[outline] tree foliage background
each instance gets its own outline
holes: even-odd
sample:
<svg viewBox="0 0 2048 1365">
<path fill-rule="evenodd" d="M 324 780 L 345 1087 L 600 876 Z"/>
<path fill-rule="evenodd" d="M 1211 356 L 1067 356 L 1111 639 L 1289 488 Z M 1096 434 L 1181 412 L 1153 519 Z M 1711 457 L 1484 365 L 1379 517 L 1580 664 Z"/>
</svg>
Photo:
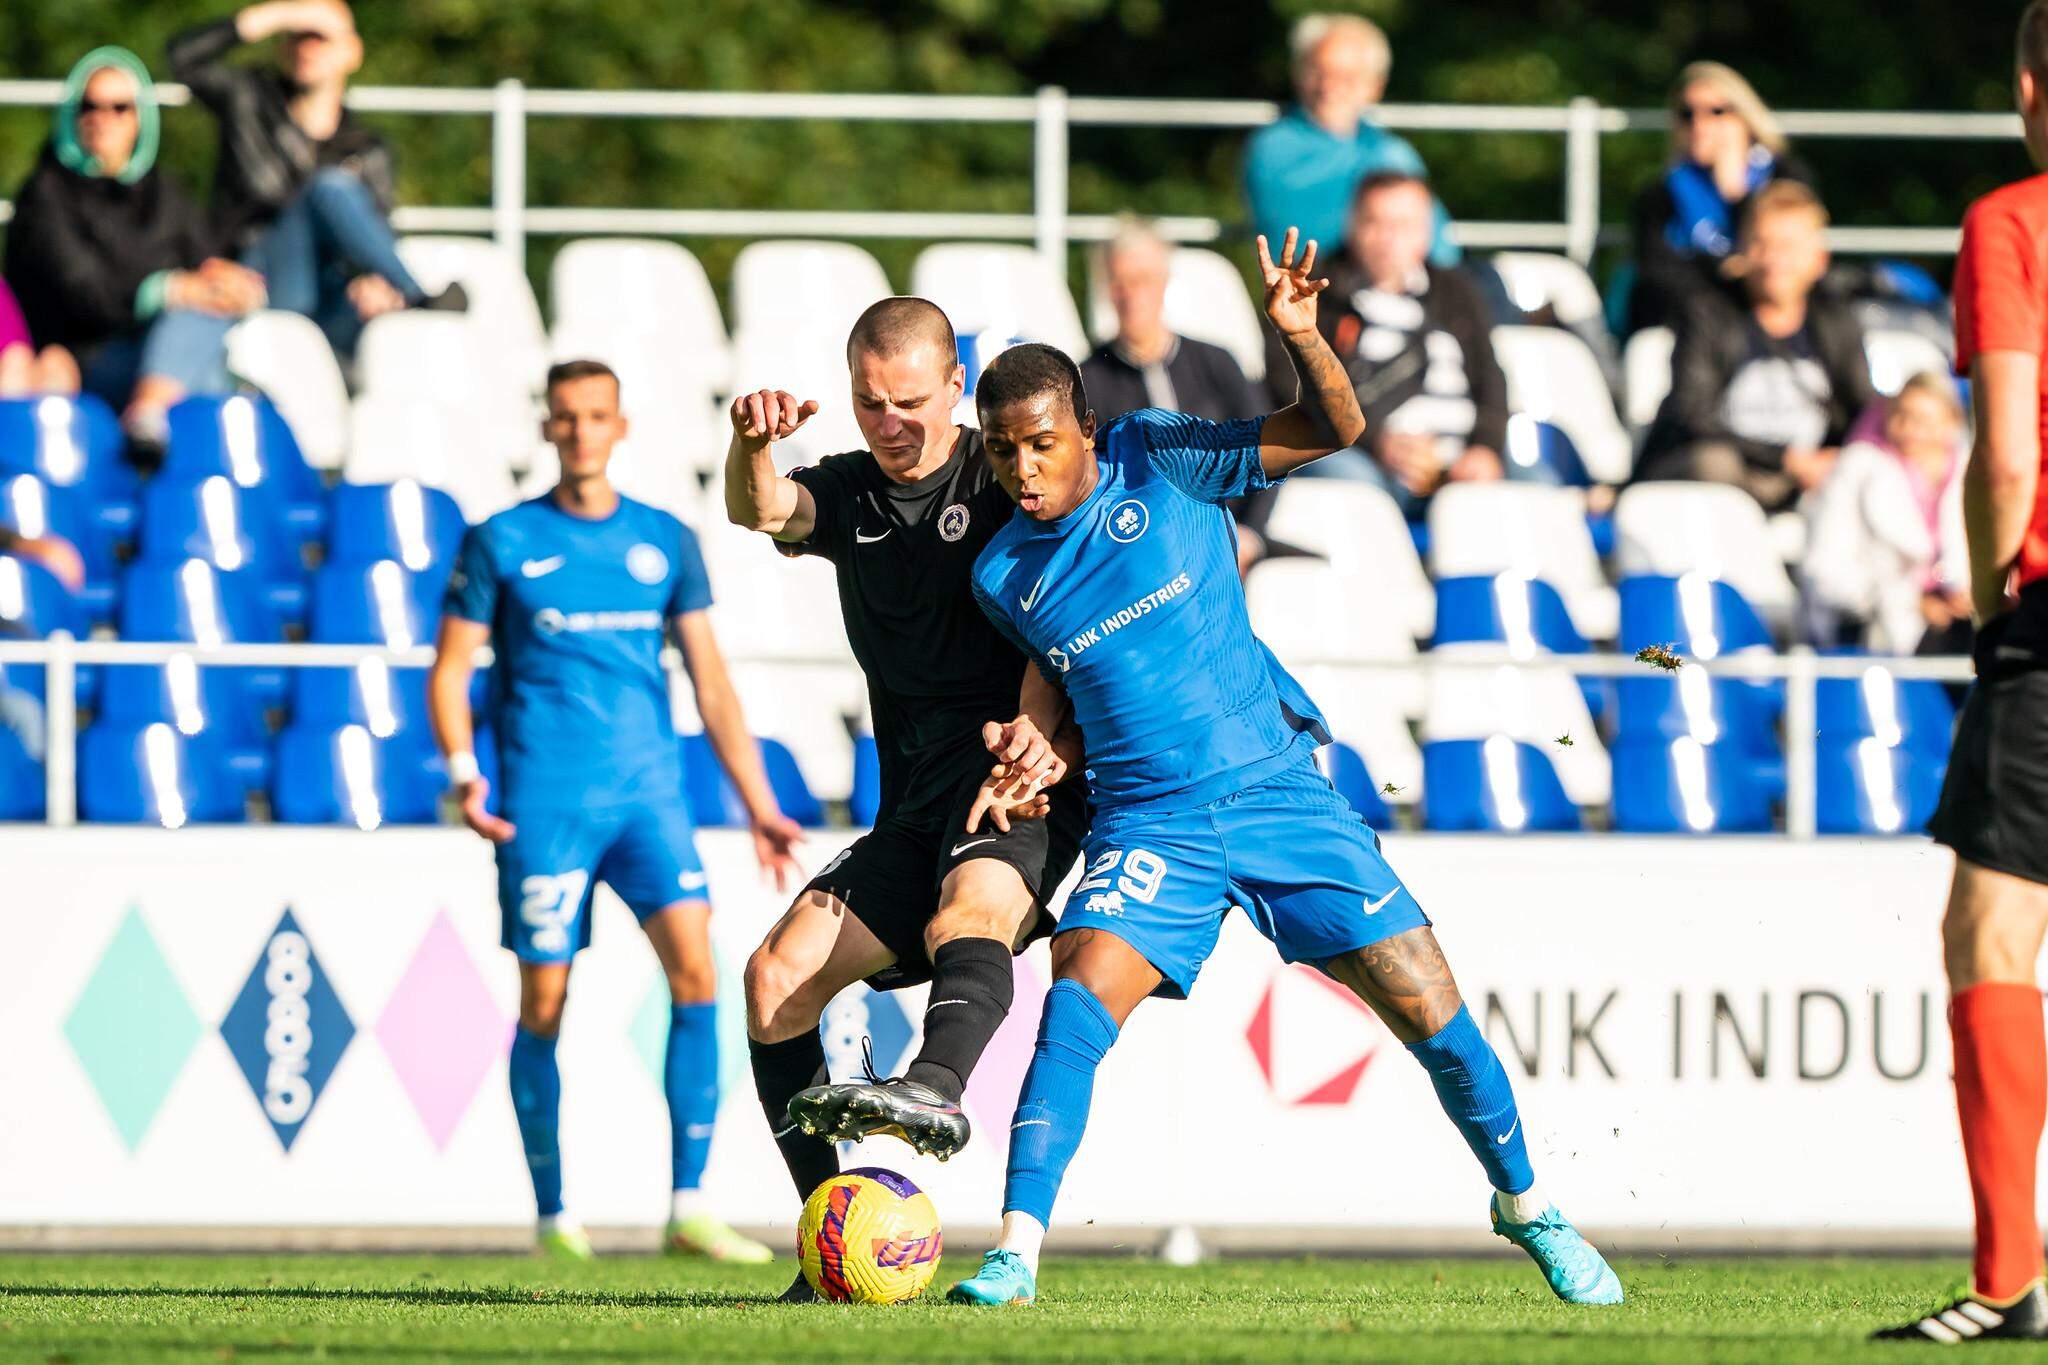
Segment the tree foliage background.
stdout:
<svg viewBox="0 0 2048 1365">
<path fill-rule="evenodd" d="M 1621 0 L 715 0 L 360 0 L 357 17 L 368 47 L 363 83 L 482 86 L 510 76 L 542 88 L 1008 93 L 1056 83 L 1075 93 L 1277 98 L 1287 91 L 1286 27 L 1308 10 L 1350 9 L 1378 20 L 1395 44 L 1390 101 L 1560 103 L 1581 93 L 1618 106 L 1655 107 L 1685 61 L 1710 56 L 1735 64 L 1776 108 L 2007 110 L 2015 0 L 1743 0 L 1704 6 Z M 554 205 L 1026 211 L 1030 203 L 1030 130 L 1018 126 L 550 119 L 530 123 L 529 203 Z M 2019 144 L 1814 140 L 1802 145 L 1839 223 L 1953 224 L 1970 197 L 2028 169 Z M 1238 224 L 1239 134 L 1082 128 L 1072 135 L 1074 210 L 1209 214 Z M 132 47 L 161 74 L 164 39 L 184 25 L 228 12 L 202 0 L 9 0 L 0 10 L 0 77 L 57 77 L 88 47 L 114 40 Z M 1557 217 L 1562 201 L 1562 140 L 1551 135 L 1435 134 L 1415 137 L 1452 212 L 1473 219 Z M 489 197 L 489 127 L 483 118 L 377 116 L 398 149 L 405 202 L 480 205 Z M 1661 137 L 1609 137 L 1603 149 L 1603 218 L 1622 225 L 1633 193 L 1662 161 Z M 48 125 L 41 110 L 0 109 L 0 187 L 25 176 Z M 175 110 L 168 120 L 169 163 L 198 187 L 207 179 L 213 132 L 203 111 Z M 870 242 L 900 285 L 917 243 Z M 720 280 L 739 241 L 691 241 Z M 535 243 L 537 282 L 554 243 Z"/>
</svg>

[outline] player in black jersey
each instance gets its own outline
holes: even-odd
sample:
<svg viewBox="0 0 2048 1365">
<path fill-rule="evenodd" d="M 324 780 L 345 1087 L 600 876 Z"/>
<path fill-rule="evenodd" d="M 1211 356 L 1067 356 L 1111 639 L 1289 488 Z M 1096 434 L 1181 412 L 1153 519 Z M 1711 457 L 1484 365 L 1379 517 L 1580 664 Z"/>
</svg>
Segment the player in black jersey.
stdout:
<svg viewBox="0 0 2048 1365">
<path fill-rule="evenodd" d="M 944 1158 L 969 1137 L 961 1100 L 968 1076 L 1011 1005 L 1012 954 L 1053 928 L 1047 901 L 1072 865 L 1085 830 L 1085 794 L 1043 737 L 1030 730 L 1007 757 L 1048 787 L 1033 817 L 968 829 L 969 817 L 991 765 L 982 727 L 1018 716 L 1021 686 L 1048 686 L 980 612 L 968 586 L 973 561 L 1014 510 L 983 455 L 980 433 L 952 421 L 965 382 L 952 329 L 941 309 L 920 298 L 890 298 L 871 306 L 856 323 L 848 342 L 852 400 L 867 447 L 779 477 L 770 448 L 815 413 L 818 405 L 772 389 L 744 395 L 734 402 L 724 495 L 732 522 L 771 535 L 785 554 L 816 554 L 834 563 L 848 638 L 868 681 L 881 771 L 881 804 L 873 830 L 829 863 L 805 888 L 748 962 L 745 980 L 753 1069 L 762 1105 L 801 1197 L 837 1172 L 835 1141 L 886 1131 Z M 863 978 L 882 990 L 930 979 L 922 1048 L 901 1077 L 832 1086 L 817 1029 L 823 1010 L 838 992 Z"/>
</svg>

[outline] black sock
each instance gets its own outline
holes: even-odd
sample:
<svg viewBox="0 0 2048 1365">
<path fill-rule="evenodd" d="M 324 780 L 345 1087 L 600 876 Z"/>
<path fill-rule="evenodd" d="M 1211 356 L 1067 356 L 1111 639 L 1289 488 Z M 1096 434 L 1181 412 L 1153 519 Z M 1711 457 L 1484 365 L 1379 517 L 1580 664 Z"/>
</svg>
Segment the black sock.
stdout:
<svg viewBox="0 0 2048 1365">
<path fill-rule="evenodd" d="M 1010 1008 L 1015 991 L 1010 946 L 989 938 L 962 938 L 945 943 L 932 956 L 934 971 L 926 1013 L 923 1045 L 905 1073 L 906 1078 L 932 1087 L 956 1104 L 962 1099 L 967 1079 Z"/>
<path fill-rule="evenodd" d="M 802 1133 L 787 1118 L 787 1103 L 800 1091 L 829 1079 L 821 1038 L 815 1028 L 782 1042 L 768 1043 L 748 1040 L 754 1082 L 772 1135 L 802 1200 L 840 1171 L 836 1145 Z"/>
</svg>

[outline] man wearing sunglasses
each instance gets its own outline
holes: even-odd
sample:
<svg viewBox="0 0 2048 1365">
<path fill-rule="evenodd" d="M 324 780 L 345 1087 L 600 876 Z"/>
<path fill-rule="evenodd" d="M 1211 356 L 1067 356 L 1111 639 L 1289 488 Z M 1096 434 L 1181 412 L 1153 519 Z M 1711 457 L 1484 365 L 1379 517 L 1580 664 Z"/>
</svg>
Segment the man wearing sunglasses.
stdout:
<svg viewBox="0 0 2048 1365">
<path fill-rule="evenodd" d="M 402 264 L 389 218 L 394 198 L 393 164 L 388 147 L 343 107 L 348 81 L 362 63 L 364 46 L 343 0 L 270 0 L 177 35 L 167 48 L 171 68 L 220 121 L 213 200 L 215 225 L 223 241 L 266 280 L 271 307 L 305 314 L 319 323 L 339 354 L 351 354 L 364 321 L 402 307 L 465 308 L 466 298 L 458 285 L 431 296 Z M 238 46 L 276 38 L 279 67 L 269 70 L 233 65 L 225 60 Z"/>
</svg>

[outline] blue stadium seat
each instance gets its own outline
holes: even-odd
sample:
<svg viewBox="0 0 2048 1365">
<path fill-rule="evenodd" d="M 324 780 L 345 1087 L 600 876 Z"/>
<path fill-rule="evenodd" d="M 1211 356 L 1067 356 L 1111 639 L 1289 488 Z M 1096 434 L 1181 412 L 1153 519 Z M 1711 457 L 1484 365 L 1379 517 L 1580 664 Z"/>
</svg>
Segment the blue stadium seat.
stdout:
<svg viewBox="0 0 2048 1365">
<path fill-rule="evenodd" d="M 1622 832 L 1670 834 L 1721 832 L 1762 832 L 1771 829 L 1771 789 L 1730 745 L 1702 744 L 1691 737 L 1623 736 L 1614 747 L 1614 827 Z"/>
<path fill-rule="evenodd" d="M 694 823 L 701 827 L 744 827 L 749 823 L 744 805 L 719 765 L 708 738 L 700 733 L 681 737 L 685 790 Z M 813 828 L 823 824 L 824 808 L 809 788 L 789 750 L 777 740 L 757 739 L 767 777 L 782 812 L 800 825 Z"/>
<path fill-rule="evenodd" d="M 1549 422 L 1535 419 L 1519 413 L 1511 416 L 1507 426 L 1506 449 L 1501 453 L 1505 461 L 1521 468 L 1536 471 L 1535 478 L 1575 487 L 1589 487 L 1593 481 L 1575 444 L 1562 429 Z"/>
<path fill-rule="evenodd" d="M 1567 797 L 1549 758 L 1535 747 L 1498 734 L 1487 738 L 1432 741 L 1423 745 L 1424 777 L 1422 800 L 1425 825 L 1432 830 L 1521 832 L 1534 831 L 1574 831 L 1582 828 L 1579 813 Z"/>
<path fill-rule="evenodd" d="M 1437 580 L 1437 608 L 1434 646 L 1480 643 L 1506 646 L 1517 658 L 1530 658 L 1541 652 L 1564 655 L 1588 654 L 1590 648 L 1573 623 L 1558 591 L 1546 581 L 1503 574 L 1447 577 Z M 1604 678 L 1579 678 L 1578 685 L 1593 716 L 1597 719 L 1607 710 L 1610 691 Z"/>
<path fill-rule="evenodd" d="M 270 643 L 282 640 L 280 625 L 253 570 L 222 571 L 197 558 L 174 564 L 141 562 L 130 565 L 124 576 L 118 618 L 120 634 L 126 639 L 215 645 L 226 643 Z M 283 697 L 284 679 L 275 670 L 253 669 L 248 670 L 251 694 L 264 706 L 275 705 Z"/>
<path fill-rule="evenodd" d="M 85 616 L 78 602 L 55 576 L 39 564 L 16 556 L 0 554 L 0 636 L 43 638 L 62 630 L 82 638 L 85 631 Z"/>
<path fill-rule="evenodd" d="M 376 737 L 366 725 L 350 724 L 334 728 L 297 721 L 281 734 L 270 800 L 278 821 L 290 824 L 340 824 L 369 829 L 391 824 L 438 824 L 441 795 L 446 786 L 445 769 L 431 747 L 411 738 Z"/>
<path fill-rule="evenodd" d="M 80 736 L 78 801 L 81 817 L 90 822 L 153 824 L 173 828 L 195 823 L 238 823 L 246 819 L 243 786 L 220 746 L 205 735 L 185 737 L 170 723 L 154 722 L 137 728 L 106 721 L 89 726 Z"/>
<path fill-rule="evenodd" d="M 203 667 L 190 655 L 176 658 L 166 665 L 106 665 L 98 673 L 96 718 L 130 730 L 154 723 L 168 723 L 185 738 L 208 737 L 248 791 L 258 790 L 266 784 L 271 767 L 271 744 L 263 719 L 263 700 L 247 669 L 219 666 Z"/>
<path fill-rule="evenodd" d="M 1618 646 L 1629 654 L 1651 645 L 1667 644 L 1688 657 L 1710 659 L 1748 648 L 1773 646 L 1771 635 L 1753 608 L 1731 584 L 1694 574 L 1678 577 L 1635 575 L 1622 579 L 1619 585 L 1620 611 Z"/>
<path fill-rule="evenodd" d="M 1947 763 L 1946 754 L 1884 744 L 1880 739 L 1867 737 L 1843 742 L 1821 741 L 1816 757 L 1817 796 L 1816 827 L 1822 834 L 1896 834 L 1922 832 L 1937 803 Z"/>
<path fill-rule="evenodd" d="M 1361 755 L 1348 744 L 1336 742 L 1317 751 L 1317 763 L 1336 789 L 1363 819 L 1376 827 L 1383 827 L 1392 823 L 1391 814 Z"/>
<path fill-rule="evenodd" d="M 273 510 L 262 499 L 218 473 L 188 481 L 161 474 L 150 481 L 143 495 L 139 557 L 143 562 L 172 563 L 197 558 L 226 571 L 254 570 L 262 579 L 267 600 L 282 621 L 302 621 L 306 608 L 306 575 L 300 546 L 282 528 Z"/>
<path fill-rule="evenodd" d="M 76 547 L 85 565 L 87 580 L 83 589 L 74 594 L 92 622 L 111 622 L 117 569 L 114 535 L 90 515 L 84 496 L 77 488 L 51 485 L 34 473 L 0 474 L 0 524 L 28 537 L 54 534 Z"/>
<path fill-rule="evenodd" d="M 192 482 L 219 474 L 257 495 L 261 504 L 280 518 L 288 532 L 285 538 L 298 545 L 319 538 L 326 521 L 325 490 L 305 459 L 282 414 L 264 397 L 240 395 L 229 397 L 194 396 L 174 405 L 169 414 L 169 437 L 161 474 L 179 482 Z"/>
<path fill-rule="evenodd" d="M 1782 682 L 1708 677 L 1698 669 L 1661 673 L 1646 665 L 1642 674 L 1616 681 L 1618 737 L 1647 742 L 1685 737 L 1724 752 L 1741 771 L 1736 780 L 1743 789 L 1760 782 L 1767 796 L 1783 791 L 1783 760 L 1776 730 L 1784 696 Z M 1631 654 L 1649 645 L 1670 645 L 1688 659 L 1714 659 L 1738 650 L 1770 648 L 1769 630 L 1732 585 L 1695 575 L 1678 578 L 1643 575 L 1626 578 L 1621 582 L 1619 648 Z"/>
<path fill-rule="evenodd" d="M 1889 748 L 1902 746 L 1922 754 L 1946 755 L 1953 731 L 1955 712 L 1944 685 L 1927 679 L 1900 680 L 1878 660 L 1873 660 L 1859 678 L 1820 678 L 1816 685 L 1817 728 L 1823 742 L 1876 738 Z"/>
<path fill-rule="evenodd" d="M 878 746 L 872 734 L 855 734 L 854 739 L 854 762 L 852 786 L 848 801 L 850 819 L 856 826 L 871 827 L 878 813 L 881 797 Z"/>
<path fill-rule="evenodd" d="M 115 535 L 123 538 L 133 530 L 139 480 L 122 455 L 124 439 L 114 413 L 95 397 L 43 397 L 0 400 L 0 474 L 33 473 L 55 486 L 78 489 L 95 520 Z"/>
<path fill-rule="evenodd" d="M 449 494 L 409 479 L 387 484 L 343 484 L 332 490 L 327 538 L 327 563 L 364 563 L 393 559 L 415 574 L 438 568 L 444 575 L 453 562 L 467 527 L 459 506 Z"/>
<path fill-rule="evenodd" d="M 0 723 L 0 821 L 39 821 L 45 817 L 45 777 L 42 764 L 29 753 L 20 736 L 9 726 Z M 0 680 L 0 688 L 5 686 L 4 680 Z"/>
<path fill-rule="evenodd" d="M 424 743 L 429 739 L 425 668 L 391 668 L 379 659 L 367 659 L 353 666 L 303 667 L 291 670 L 290 697 L 291 722 L 293 726 L 312 725 L 331 729 L 350 724 L 366 725 L 375 739 L 410 734 Z"/>
<path fill-rule="evenodd" d="M 445 571 L 413 574 L 395 559 L 324 564 L 314 577 L 308 637 L 315 642 L 373 644 L 402 648 L 433 644 L 437 633 Z"/>
</svg>

